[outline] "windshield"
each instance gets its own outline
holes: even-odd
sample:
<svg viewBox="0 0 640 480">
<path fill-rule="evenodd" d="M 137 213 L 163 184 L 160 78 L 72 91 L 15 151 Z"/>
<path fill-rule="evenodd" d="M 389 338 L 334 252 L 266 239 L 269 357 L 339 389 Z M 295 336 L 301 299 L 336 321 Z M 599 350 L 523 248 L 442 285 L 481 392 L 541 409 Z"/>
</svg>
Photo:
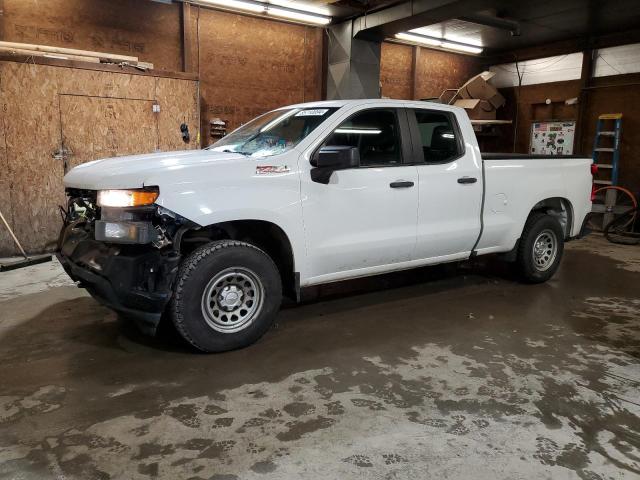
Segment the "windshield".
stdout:
<svg viewBox="0 0 640 480">
<path fill-rule="evenodd" d="M 339 108 L 294 108 L 272 111 L 258 117 L 232 132 L 207 148 L 209 150 L 224 152 L 233 152 L 255 157 L 265 157 L 280 154 L 292 149 L 305 138 L 326 119 Z"/>
</svg>

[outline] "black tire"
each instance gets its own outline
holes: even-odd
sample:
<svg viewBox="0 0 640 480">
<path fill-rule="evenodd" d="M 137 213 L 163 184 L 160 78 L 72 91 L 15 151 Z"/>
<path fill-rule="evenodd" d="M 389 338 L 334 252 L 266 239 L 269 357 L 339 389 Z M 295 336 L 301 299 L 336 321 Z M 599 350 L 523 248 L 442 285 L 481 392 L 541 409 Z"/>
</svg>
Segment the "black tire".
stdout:
<svg viewBox="0 0 640 480">
<path fill-rule="evenodd" d="M 528 283 L 541 283 L 550 279 L 555 273 L 559 267 L 563 253 L 564 245 L 564 233 L 562 227 L 556 218 L 544 213 L 535 213 L 530 216 L 525 225 L 518 247 L 516 264 L 521 278 Z M 551 248 L 551 242 L 555 239 L 555 247 Z M 534 246 L 539 241 L 537 252 Z"/>
<path fill-rule="evenodd" d="M 263 251 L 251 244 L 233 240 L 213 241 L 195 250 L 181 264 L 176 280 L 173 300 L 170 308 L 174 325 L 185 340 L 197 349 L 206 352 L 221 352 L 244 347 L 253 343 L 265 334 L 272 324 L 279 309 L 282 298 L 282 287 L 280 274 L 272 259 Z M 228 311 L 228 298 L 232 298 L 236 310 Z M 253 315 L 246 314 L 256 308 Z M 232 297 L 228 296 L 232 288 Z"/>
</svg>

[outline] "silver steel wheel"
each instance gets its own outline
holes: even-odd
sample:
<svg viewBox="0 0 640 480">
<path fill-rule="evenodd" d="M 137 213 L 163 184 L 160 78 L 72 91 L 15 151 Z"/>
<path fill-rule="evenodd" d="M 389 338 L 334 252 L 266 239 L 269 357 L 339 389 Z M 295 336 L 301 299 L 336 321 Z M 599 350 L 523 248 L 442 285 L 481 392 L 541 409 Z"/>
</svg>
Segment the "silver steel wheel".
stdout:
<svg viewBox="0 0 640 480">
<path fill-rule="evenodd" d="M 555 233 L 551 230 L 545 229 L 537 236 L 533 243 L 533 253 L 534 267 L 539 271 L 546 271 L 554 262 L 556 258 L 558 249 L 558 241 Z"/>
<path fill-rule="evenodd" d="M 259 314 L 264 302 L 264 288 L 258 276 L 250 270 L 242 267 L 227 268 L 220 272 L 211 279 L 204 290 L 201 303 L 202 307 L 202 312 L 207 323 L 214 330 L 224 333 L 235 333 L 248 327 Z"/>
</svg>

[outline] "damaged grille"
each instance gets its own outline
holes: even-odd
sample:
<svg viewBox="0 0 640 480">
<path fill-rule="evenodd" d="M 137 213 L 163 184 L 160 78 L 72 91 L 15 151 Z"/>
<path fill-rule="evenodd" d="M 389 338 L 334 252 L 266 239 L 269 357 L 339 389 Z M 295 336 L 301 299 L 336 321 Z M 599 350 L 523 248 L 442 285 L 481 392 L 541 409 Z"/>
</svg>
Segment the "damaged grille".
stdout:
<svg viewBox="0 0 640 480">
<path fill-rule="evenodd" d="M 86 219 L 87 222 L 91 223 L 99 218 L 100 210 L 97 204 L 97 191 L 93 190 L 85 190 L 68 188 L 66 192 L 68 199 L 66 210 L 61 207 L 64 217 L 65 223 L 73 222 L 82 219 Z"/>
</svg>

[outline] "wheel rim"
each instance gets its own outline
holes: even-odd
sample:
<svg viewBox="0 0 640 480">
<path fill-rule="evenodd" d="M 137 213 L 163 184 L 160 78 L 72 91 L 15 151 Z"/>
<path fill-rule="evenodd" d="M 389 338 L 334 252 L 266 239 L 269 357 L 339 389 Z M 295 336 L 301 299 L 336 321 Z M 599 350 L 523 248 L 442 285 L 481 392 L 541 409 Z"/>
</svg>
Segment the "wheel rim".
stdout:
<svg viewBox="0 0 640 480">
<path fill-rule="evenodd" d="M 258 276 L 250 270 L 242 267 L 236 267 L 223 270 L 214 276 L 209 282 L 204 290 L 201 303 L 203 315 L 208 325 L 214 330 L 224 333 L 234 333 L 247 328 L 259 314 L 263 306 L 264 294 L 264 288 Z"/>
<path fill-rule="evenodd" d="M 556 235 L 553 231 L 548 229 L 542 231 L 536 238 L 533 243 L 533 259 L 535 268 L 539 271 L 546 271 L 554 262 L 557 255 L 558 243 Z"/>
</svg>

